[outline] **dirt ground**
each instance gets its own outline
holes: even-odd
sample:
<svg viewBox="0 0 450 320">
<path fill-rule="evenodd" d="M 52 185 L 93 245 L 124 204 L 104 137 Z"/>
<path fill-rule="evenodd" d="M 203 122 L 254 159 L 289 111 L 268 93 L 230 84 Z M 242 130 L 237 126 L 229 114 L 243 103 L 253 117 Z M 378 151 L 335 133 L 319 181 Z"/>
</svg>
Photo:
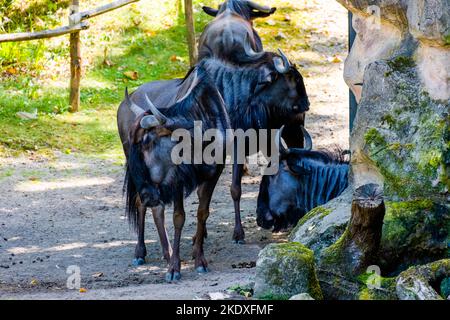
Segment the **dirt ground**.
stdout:
<svg viewBox="0 0 450 320">
<path fill-rule="evenodd" d="M 211 206 L 212 210 L 208 223 L 208 238 L 205 243 L 206 256 L 209 261 L 210 272 L 202 276 L 195 273 L 191 256 L 192 237 L 195 231 L 197 201 L 195 193 L 186 200 L 186 222 L 181 243 L 182 267 L 182 280 L 175 284 L 165 284 L 164 275 L 166 270 L 152 219 L 148 216 L 146 227 L 147 264 L 137 267 L 131 265 L 136 239 L 124 216 L 124 200 L 122 196 L 123 166 L 110 160 L 101 160 L 79 155 L 57 154 L 54 160 L 35 156 L 0 159 L 1 172 L 0 177 L 0 299 L 191 299 L 204 297 L 207 293 L 223 291 L 233 285 L 245 285 L 253 281 L 258 252 L 268 243 L 286 240 L 288 234 L 276 234 L 257 228 L 255 220 L 256 201 L 260 179 L 257 168 L 251 168 L 251 175 L 244 177 L 241 207 L 247 243 L 243 245 L 235 245 L 231 240 L 233 225 L 233 205 L 229 194 L 230 168 L 224 173 L 216 189 Z M 308 72 L 305 80 L 311 103 L 311 109 L 307 117 L 307 126 L 313 137 L 316 148 L 338 144 L 344 148 L 348 148 L 348 90 L 342 79 L 343 63 L 347 49 L 346 11 L 334 1 L 312 0 L 301 4 L 310 9 L 318 31 L 310 36 L 311 51 L 299 53 L 303 72 Z M 66 285 L 69 276 L 66 272 L 69 266 L 79 266 L 82 291 L 68 289 Z M 166 219 L 169 235 L 172 235 L 171 208 L 167 209 Z M 336 54 L 340 59 L 331 61 Z"/>
</svg>

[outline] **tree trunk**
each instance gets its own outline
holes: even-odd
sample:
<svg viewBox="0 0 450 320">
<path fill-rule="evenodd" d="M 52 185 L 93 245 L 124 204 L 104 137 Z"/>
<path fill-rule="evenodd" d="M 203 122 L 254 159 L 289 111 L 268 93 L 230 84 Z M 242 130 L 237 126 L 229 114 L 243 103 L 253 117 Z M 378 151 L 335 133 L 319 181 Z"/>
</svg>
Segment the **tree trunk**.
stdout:
<svg viewBox="0 0 450 320">
<path fill-rule="evenodd" d="M 71 72 L 70 85 L 70 96 L 69 100 L 70 106 L 70 112 L 76 112 L 79 110 L 80 100 L 80 91 L 81 67 L 80 32 L 70 33 L 70 68 Z M 79 13 L 79 0 L 72 0 L 71 15 Z M 79 23 L 81 21 L 76 21 L 70 18 L 70 23 L 71 25 Z"/>
<path fill-rule="evenodd" d="M 348 237 L 360 250 L 362 254 L 359 259 L 359 265 L 354 267 L 359 271 L 363 271 L 371 264 L 376 263 L 382 232 L 383 221 L 385 213 L 385 207 L 381 188 L 376 184 L 366 184 L 356 189 L 354 193 L 352 204 L 352 214 L 348 228 Z"/>
<path fill-rule="evenodd" d="M 197 60 L 198 53 L 197 52 L 197 48 L 195 34 L 195 28 L 193 11 L 192 0 L 186 0 L 184 1 L 185 5 L 185 16 L 187 31 L 187 39 L 189 51 L 189 55 L 190 63 L 191 67 L 194 66 Z"/>
</svg>

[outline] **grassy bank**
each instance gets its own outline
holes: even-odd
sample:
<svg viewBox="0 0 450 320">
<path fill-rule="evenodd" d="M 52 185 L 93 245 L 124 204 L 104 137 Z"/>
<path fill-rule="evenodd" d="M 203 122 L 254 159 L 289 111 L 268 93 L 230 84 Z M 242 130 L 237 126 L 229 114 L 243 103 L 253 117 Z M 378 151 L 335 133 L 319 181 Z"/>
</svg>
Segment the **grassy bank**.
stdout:
<svg viewBox="0 0 450 320">
<path fill-rule="evenodd" d="M 122 155 L 121 145 L 118 139 L 115 116 L 117 107 L 122 99 L 125 86 L 132 89 L 145 82 L 158 79 L 166 79 L 183 76 L 188 69 L 188 62 L 182 1 L 176 0 L 142 0 L 136 3 L 90 20 L 90 29 L 82 32 L 82 43 L 83 71 L 81 97 L 81 111 L 75 114 L 68 113 L 68 94 L 69 75 L 68 62 L 68 36 L 30 42 L 0 44 L 0 156 L 12 156 L 26 152 L 50 155 L 56 150 L 68 153 L 81 153 L 95 156 L 120 159 Z M 256 26 L 269 50 L 281 47 L 295 58 L 294 52 L 308 49 L 308 35 L 315 31 L 308 19 L 307 10 L 296 11 L 297 2 L 285 0 L 264 1 L 280 8 L 272 18 L 258 21 Z M 1 32 L 37 31 L 66 24 L 68 12 L 68 1 L 34 0 L 24 2 L 19 0 L 0 0 Z M 205 0 L 194 1 L 197 32 L 201 32 L 210 18 L 200 10 L 202 4 L 215 5 L 220 1 Z M 20 111 L 31 112 L 38 112 L 37 120 L 23 120 L 15 114 Z M 91 8 L 110 1 L 90 1 L 82 1 L 83 9 Z"/>
</svg>

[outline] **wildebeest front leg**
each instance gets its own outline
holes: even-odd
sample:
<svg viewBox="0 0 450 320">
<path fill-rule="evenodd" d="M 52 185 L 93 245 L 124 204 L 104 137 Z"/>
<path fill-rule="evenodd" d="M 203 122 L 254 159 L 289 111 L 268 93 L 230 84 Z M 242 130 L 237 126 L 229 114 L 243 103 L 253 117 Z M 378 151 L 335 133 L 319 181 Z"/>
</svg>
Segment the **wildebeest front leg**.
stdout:
<svg viewBox="0 0 450 320">
<path fill-rule="evenodd" d="M 195 260 L 195 267 L 197 272 L 202 273 L 207 272 L 207 261 L 204 255 L 203 244 L 206 237 L 207 232 L 206 225 L 207 218 L 209 217 L 209 209 L 211 200 L 215 187 L 223 169 L 223 167 L 219 167 L 216 173 L 213 178 L 209 180 L 202 183 L 198 188 L 197 192 L 199 200 L 199 204 L 197 214 L 197 230 L 195 235 L 193 238 L 193 257 Z"/>
<path fill-rule="evenodd" d="M 235 217 L 235 224 L 233 236 L 233 239 L 236 243 L 241 244 L 245 243 L 245 234 L 242 226 L 240 212 L 240 206 L 241 192 L 242 194 L 241 187 L 241 182 L 243 174 L 243 164 L 237 164 L 236 161 L 233 164 L 232 180 L 231 189 L 231 195 L 234 203 Z"/>
<path fill-rule="evenodd" d="M 160 206 L 152 208 L 152 212 L 154 220 L 160 240 L 164 258 L 169 264 L 170 262 L 170 258 L 172 253 L 172 249 L 169 241 L 168 240 L 167 229 L 166 231 L 164 212 L 164 206 Z"/>
<path fill-rule="evenodd" d="M 185 220 L 185 214 L 183 202 L 184 198 L 182 189 L 181 191 L 176 191 L 174 203 L 174 214 L 173 218 L 174 228 L 174 232 L 173 253 L 170 259 L 169 267 L 168 271 L 166 275 L 166 281 L 170 282 L 179 280 L 181 277 L 180 269 L 181 271 L 180 247 L 180 243 L 182 230 Z"/>
<path fill-rule="evenodd" d="M 144 236 L 145 224 L 146 207 L 142 205 L 139 196 L 136 200 L 138 218 L 137 221 L 138 241 L 135 250 L 135 257 L 133 261 L 133 265 L 143 265 L 145 262 L 145 258 L 147 253 L 146 249 Z"/>
</svg>

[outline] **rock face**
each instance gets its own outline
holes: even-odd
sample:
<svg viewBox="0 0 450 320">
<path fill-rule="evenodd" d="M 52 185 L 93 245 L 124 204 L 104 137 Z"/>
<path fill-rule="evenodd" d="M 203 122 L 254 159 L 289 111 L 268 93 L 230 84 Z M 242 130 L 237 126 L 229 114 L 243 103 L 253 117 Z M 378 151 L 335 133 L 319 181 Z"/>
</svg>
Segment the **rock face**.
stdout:
<svg viewBox="0 0 450 320">
<path fill-rule="evenodd" d="M 291 240 L 300 242 L 313 249 L 318 260 L 318 276 L 326 298 L 347 299 L 380 297 L 379 293 L 388 292 L 383 296 L 393 298 L 393 278 L 411 266 L 424 264 L 449 257 L 450 227 L 450 2 L 446 0 L 425 1 L 379 0 L 336 0 L 353 12 L 353 23 L 357 36 L 345 63 L 344 78 L 356 96 L 359 104 L 350 140 L 352 155 L 350 182 L 354 190 L 364 184 L 374 183 L 383 186 L 386 210 L 377 262 L 383 276 L 387 276 L 384 289 L 375 293 L 358 283 L 358 274 L 351 275 L 333 270 L 323 264 L 323 258 L 341 243 L 345 236 L 344 231 L 350 218 L 351 196 L 350 190 L 327 204 L 311 211 L 299 223 L 291 235 Z M 329 297 L 326 286 L 336 273 L 341 277 L 340 283 L 341 291 Z M 442 287 L 447 288 L 450 280 L 442 281 Z M 409 282 L 400 281 L 400 287 L 404 288 Z M 332 288 L 335 283 L 329 283 Z"/>
<path fill-rule="evenodd" d="M 398 297 L 402 300 L 443 300 L 448 292 L 437 292 L 434 287 L 442 288 L 441 282 L 445 286 L 450 275 L 450 259 L 445 259 L 421 266 L 413 267 L 403 272 L 398 276 L 396 284 L 396 289 Z"/>
<path fill-rule="evenodd" d="M 307 293 L 315 299 L 322 299 L 322 295 L 315 271 L 314 258 L 313 252 L 304 246 L 298 243 L 289 243 L 285 244 L 271 244 L 267 246 L 260 252 L 256 267 L 256 275 L 254 293 L 257 298 L 264 299 L 288 299 L 296 294 Z"/>
<path fill-rule="evenodd" d="M 288 300 L 315 300 L 315 299 L 311 297 L 308 293 L 301 293 L 303 294 L 298 294 L 294 296 L 293 296 Z"/>
<path fill-rule="evenodd" d="M 353 189 L 350 185 L 341 195 L 341 196 L 332 200 L 326 204 L 316 208 L 311 211 L 300 220 L 296 227 L 291 233 L 290 240 L 294 242 L 299 242 L 313 250 L 317 254 L 323 249 L 337 241 L 344 231 L 351 215 L 351 209 L 350 211 Z"/>
<path fill-rule="evenodd" d="M 363 1 L 339 1 L 355 13 L 356 17 L 373 28 L 360 28 L 353 50 L 346 62 L 346 66 L 359 65 L 360 69 L 346 75 L 346 81 L 351 86 L 353 82 L 362 79 L 363 86 L 351 139 L 352 160 L 351 179 L 355 187 L 368 183 L 384 184 L 387 212 L 384 224 L 380 255 L 380 264 L 383 274 L 396 274 L 412 264 L 422 264 L 438 259 L 448 257 L 447 243 L 449 238 L 450 222 L 449 202 L 450 174 L 450 85 L 450 47 L 446 46 L 449 32 L 449 20 L 450 1 L 420 1 L 370 1 L 371 5 L 379 6 L 380 19 L 374 27 L 373 16 L 366 10 L 369 4 Z M 379 56 L 372 56 L 371 62 L 366 61 L 365 52 L 379 52 Z M 386 33 L 394 36 L 386 40 L 381 36 Z"/>
</svg>

